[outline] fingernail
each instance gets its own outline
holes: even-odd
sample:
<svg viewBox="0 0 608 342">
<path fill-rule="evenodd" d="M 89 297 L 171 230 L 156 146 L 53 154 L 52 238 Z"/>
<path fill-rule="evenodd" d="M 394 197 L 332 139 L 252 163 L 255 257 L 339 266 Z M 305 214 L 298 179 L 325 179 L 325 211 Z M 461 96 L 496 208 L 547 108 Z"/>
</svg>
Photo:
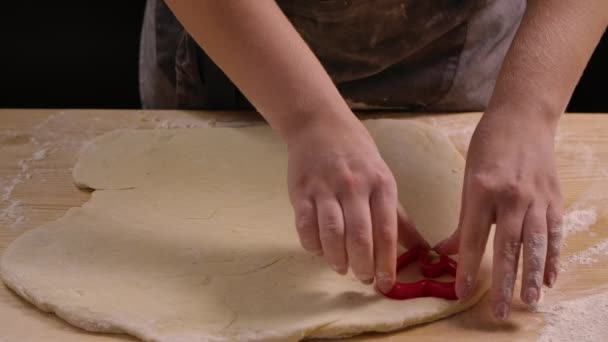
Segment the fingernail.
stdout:
<svg viewBox="0 0 608 342">
<path fill-rule="evenodd" d="M 376 278 L 377 286 L 380 291 L 384 293 L 387 293 L 391 291 L 393 285 L 390 278 L 389 274 L 384 272 L 381 272 L 377 273 Z"/>
<path fill-rule="evenodd" d="M 498 319 L 502 320 L 506 320 L 508 316 L 509 307 L 508 306 L 506 303 L 499 303 L 495 309 L 495 315 Z"/>
<path fill-rule="evenodd" d="M 361 280 L 362 283 L 366 285 L 369 285 L 373 283 L 373 278 L 368 278 L 370 279 L 365 279 Z"/>
<path fill-rule="evenodd" d="M 524 300 L 526 303 L 531 305 L 532 304 L 536 303 L 538 299 L 538 291 L 533 287 L 529 287 L 524 294 Z"/>
<path fill-rule="evenodd" d="M 548 280 L 548 285 L 551 289 L 553 287 L 556 280 L 556 273 L 552 271 L 552 272 L 549 273 Z"/>
<path fill-rule="evenodd" d="M 459 299 L 463 299 L 469 296 L 470 293 L 472 288 L 472 277 L 471 275 L 467 275 L 463 281 L 459 283 L 457 283 L 456 289 L 456 293 L 459 298 Z"/>
<path fill-rule="evenodd" d="M 346 270 L 343 268 L 342 268 L 335 264 L 331 264 L 332 269 L 338 273 L 342 275 L 346 274 Z"/>
</svg>

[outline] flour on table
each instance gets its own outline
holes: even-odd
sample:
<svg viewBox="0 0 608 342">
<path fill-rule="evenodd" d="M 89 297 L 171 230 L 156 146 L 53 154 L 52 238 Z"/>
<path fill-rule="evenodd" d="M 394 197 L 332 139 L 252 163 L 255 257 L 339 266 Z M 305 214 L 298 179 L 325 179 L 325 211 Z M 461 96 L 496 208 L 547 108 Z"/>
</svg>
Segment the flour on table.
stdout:
<svg viewBox="0 0 608 342">
<path fill-rule="evenodd" d="M 47 155 L 48 149 L 49 148 L 44 148 L 42 149 L 37 151 L 32 155 L 31 160 L 33 161 L 37 161 L 45 159 Z"/>
<path fill-rule="evenodd" d="M 589 228 L 597 222 L 598 216 L 595 208 L 589 208 L 585 209 L 570 210 L 564 215 L 563 222 L 564 237 L 566 237 L 585 231 L 589 231 Z M 608 251 L 608 240 L 605 240 L 589 248 L 563 258 L 561 270 L 563 271 L 568 269 L 572 264 L 587 265 L 598 262 L 601 257 L 605 256 Z M 593 232 L 589 232 L 590 236 Z"/>
<path fill-rule="evenodd" d="M 162 120 L 156 116 L 152 121 L 156 122 L 155 128 L 160 129 L 171 129 L 188 128 L 192 128 L 207 127 L 211 124 L 200 120 L 195 117 L 191 118 L 169 119 Z"/>
<path fill-rule="evenodd" d="M 161 119 L 156 117 L 152 119 L 155 129 L 173 129 L 196 128 L 219 127 L 231 127 L 235 128 L 240 127 L 249 127 L 258 125 L 264 121 L 239 120 L 227 121 L 209 120 L 203 121 L 196 117 L 192 117 L 168 119 Z"/>
<path fill-rule="evenodd" d="M 569 256 L 565 258 L 566 264 L 574 264 L 572 263 L 588 265 L 595 263 L 599 261 L 598 257 L 599 258 L 608 256 L 608 239 L 582 251 Z"/>
<path fill-rule="evenodd" d="M 566 212 L 563 218 L 563 232 L 565 237 L 584 231 L 588 231 L 590 227 L 596 223 L 598 218 L 597 212 L 595 208 L 587 208 L 585 209 L 577 209 Z"/>
<path fill-rule="evenodd" d="M 538 311 L 544 313 L 546 321 L 546 326 L 540 331 L 539 342 L 596 342 L 608 340 L 608 293 L 601 293 L 556 304 L 546 308 L 540 308 Z"/>
<path fill-rule="evenodd" d="M 9 205 L 0 212 L 0 223 L 5 225 L 12 229 L 16 228 L 19 224 L 23 222 L 25 218 L 23 211 L 21 207 L 22 203 L 18 200 L 9 200 Z"/>
<path fill-rule="evenodd" d="M 13 192 L 18 185 L 24 183 L 32 177 L 30 166 L 31 162 L 43 160 L 47 155 L 49 148 L 44 148 L 34 152 L 29 158 L 23 159 L 18 162 L 18 171 L 16 175 L 9 179 L 2 182 L 6 184 L 2 189 L 0 198 L 0 202 L 6 206 L 0 211 L 0 223 L 12 229 L 17 228 L 25 219 L 21 201 L 13 198 Z"/>
</svg>

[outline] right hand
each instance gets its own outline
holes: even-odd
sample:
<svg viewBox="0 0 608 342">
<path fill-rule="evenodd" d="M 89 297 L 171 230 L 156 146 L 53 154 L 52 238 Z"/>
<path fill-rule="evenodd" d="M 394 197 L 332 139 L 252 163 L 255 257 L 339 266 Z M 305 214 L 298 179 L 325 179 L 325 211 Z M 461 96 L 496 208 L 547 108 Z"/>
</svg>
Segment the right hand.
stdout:
<svg viewBox="0 0 608 342">
<path fill-rule="evenodd" d="M 346 274 L 350 265 L 357 279 L 366 284 L 372 284 L 375 278 L 378 287 L 383 293 L 392 290 L 396 276 L 396 262 L 397 238 L 406 247 L 421 245 L 428 247 L 428 243 L 423 239 L 398 203 L 396 182 L 390 170 L 380 155 L 374 142 L 364 126 L 353 116 L 347 119 L 308 123 L 287 138 L 288 154 L 288 190 L 295 213 L 296 226 L 302 246 L 311 253 L 324 257 L 334 270 L 340 274 Z"/>
</svg>

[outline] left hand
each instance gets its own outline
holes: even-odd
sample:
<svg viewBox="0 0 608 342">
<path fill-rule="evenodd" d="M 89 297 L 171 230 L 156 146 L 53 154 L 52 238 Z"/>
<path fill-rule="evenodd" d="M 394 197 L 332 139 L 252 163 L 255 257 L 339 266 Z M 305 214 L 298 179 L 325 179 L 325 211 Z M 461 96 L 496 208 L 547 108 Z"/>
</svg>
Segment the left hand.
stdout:
<svg viewBox="0 0 608 342">
<path fill-rule="evenodd" d="M 435 247 L 439 253 L 452 254 L 459 253 L 459 264 L 456 280 L 456 292 L 459 298 L 465 298 L 472 294 L 491 225 L 496 222 L 492 275 L 491 304 L 496 317 L 503 320 L 508 317 L 518 265 L 521 244 L 523 243 L 523 277 L 520 297 L 525 303 L 534 304 L 539 300 L 543 281 L 549 287 L 553 286 L 559 269 L 558 262 L 561 245 L 562 198 L 555 166 L 554 141 L 556 122 L 551 122 L 536 113 L 515 113 L 493 111 L 485 114 L 478 125 L 472 138 L 467 158 L 459 226 L 452 236 Z"/>
</svg>

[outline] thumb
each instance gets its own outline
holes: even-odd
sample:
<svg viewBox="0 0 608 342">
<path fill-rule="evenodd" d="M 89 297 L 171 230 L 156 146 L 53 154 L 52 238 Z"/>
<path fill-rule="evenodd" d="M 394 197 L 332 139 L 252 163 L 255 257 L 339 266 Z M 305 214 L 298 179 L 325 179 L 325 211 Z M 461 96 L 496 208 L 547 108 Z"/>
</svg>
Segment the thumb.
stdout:
<svg viewBox="0 0 608 342">
<path fill-rule="evenodd" d="M 451 236 L 435 245 L 433 248 L 437 253 L 447 255 L 453 255 L 458 253 L 459 249 L 460 227 L 458 227 L 451 235 Z"/>
<path fill-rule="evenodd" d="M 398 235 L 398 240 L 401 245 L 406 248 L 420 247 L 429 248 L 431 247 L 425 239 L 424 239 L 408 216 L 401 204 L 398 204 L 397 211 Z"/>
</svg>

